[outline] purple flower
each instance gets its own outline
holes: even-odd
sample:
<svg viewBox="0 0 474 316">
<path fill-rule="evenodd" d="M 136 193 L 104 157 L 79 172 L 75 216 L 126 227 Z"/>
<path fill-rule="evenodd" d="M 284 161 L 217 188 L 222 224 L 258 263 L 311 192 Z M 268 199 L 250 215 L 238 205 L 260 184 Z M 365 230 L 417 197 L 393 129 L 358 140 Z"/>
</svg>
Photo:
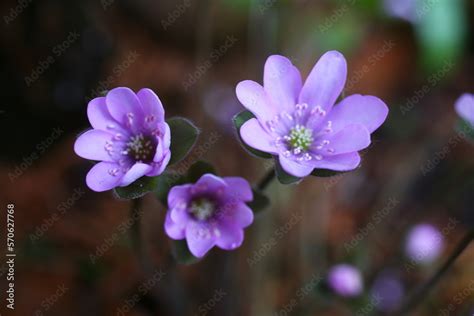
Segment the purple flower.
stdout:
<svg viewBox="0 0 474 316">
<path fill-rule="evenodd" d="M 467 94 L 464 94 L 456 101 L 455 108 L 456 111 L 461 118 L 466 121 L 473 126 L 474 126 L 474 94 L 470 94 L 466 93 Z"/>
<path fill-rule="evenodd" d="M 332 290 L 339 295 L 346 297 L 353 297 L 358 295 L 362 293 L 363 287 L 363 283 L 361 274 L 359 270 L 352 266 L 348 264 L 340 264 L 331 268 L 328 274 L 328 283 Z"/>
<path fill-rule="evenodd" d="M 253 194 L 250 185 L 245 179 L 238 177 L 227 177 L 221 178 L 211 174 L 205 174 L 194 184 L 186 184 L 173 187 L 170 191 L 168 197 L 168 210 L 165 222 L 165 231 L 170 238 L 177 240 L 186 239 L 190 252 L 197 257 L 202 257 L 215 245 L 222 249 L 229 250 L 235 249 L 242 244 L 244 236 L 243 229 L 253 223 L 253 214 L 251 210 L 245 203 L 253 200 Z"/>
<path fill-rule="evenodd" d="M 439 230 L 433 226 L 428 224 L 421 224 L 412 228 L 408 234 L 405 249 L 406 255 L 412 260 L 419 263 L 429 263 L 435 260 L 440 254 L 443 248 L 443 237 Z"/>
<path fill-rule="evenodd" d="M 378 310 L 388 312 L 395 311 L 400 305 L 402 301 L 404 294 L 404 287 L 401 281 L 398 276 L 394 273 L 390 271 L 383 271 L 375 280 L 371 290 L 371 296 L 373 300 L 376 304 Z"/>
<path fill-rule="evenodd" d="M 412 23 L 416 23 L 419 19 L 417 12 L 417 0 L 384 0 L 384 8 L 387 14 L 394 17 L 403 19 L 407 21 Z"/>
<path fill-rule="evenodd" d="M 99 161 L 87 174 L 86 181 L 89 188 L 99 192 L 108 190 L 118 186 L 126 186 L 143 176 L 156 176 L 162 173 L 170 160 L 170 128 L 164 120 L 164 109 L 157 95 L 151 89 L 142 89 L 136 94 L 128 88 L 120 87 L 109 91 L 105 97 L 98 97 L 89 102 L 87 112 L 90 123 L 94 129 L 86 131 L 76 141 L 74 147 L 76 154 L 84 158 Z"/>
<path fill-rule="evenodd" d="M 371 133 L 377 129 L 386 119 L 388 112 L 387 106 L 379 99 L 372 96 L 352 95 L 341 101 L 337 106 L 333 106 L 343 89 L 347 75 L 347 66 L 343 55 L 335 51 L 325 53 L 316 64 L 303 85 L 299 70 L 286 58 L 278 55 L 270 56 L 266 62 L 264 72 L 264 86 L 249 80 L 241 82 L 236 87 L 237 97 L 244 106 L 256 116 L 244 123 L 240 130 L 240 134 L 244 142 L 251 147 L 278 157 L 282 168 L 288 173 L 297 177 L 307 176 L 315 169 L 328 169 L 338 171 L 354 170 L 360 163 L 359 151 L 369 146 Z"/>
<path fill-rule="evenodd" d="M 205 93 L 203 102 L 204 104 L 204 109 L 209 116 L 221 127 L 224 132 L 229 133 L 233 133 L 234 129 L 232 125 L 232 117 L 240 111 L 241 106 L 234 93 L 234 87 L 220 84 L 213 84 Z"/>
</svg>

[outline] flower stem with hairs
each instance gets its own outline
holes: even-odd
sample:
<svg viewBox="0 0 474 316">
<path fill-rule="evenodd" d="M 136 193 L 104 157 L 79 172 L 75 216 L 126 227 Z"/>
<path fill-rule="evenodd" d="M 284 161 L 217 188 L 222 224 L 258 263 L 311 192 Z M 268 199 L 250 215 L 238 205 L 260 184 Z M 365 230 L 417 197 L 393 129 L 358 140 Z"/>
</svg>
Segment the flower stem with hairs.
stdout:
<svg viewBox="0 0 474 316">
<path fill-rule="evenodd" d="M 397 314 L 403 315 L 407 315 L 427 296 L 429 292 L 437 283 L 442 277 L 452 266 L 456 260 L 464 251 L 469 245 L 474 238 L 474 230 L 472 230 L 466 234 L 456 247 L 452 254 L 451 254 L 447 260 L 431 278 L 417 290 L 416 290 L 412 296 L 408 298 L 406 302 Z"/>
</svg>

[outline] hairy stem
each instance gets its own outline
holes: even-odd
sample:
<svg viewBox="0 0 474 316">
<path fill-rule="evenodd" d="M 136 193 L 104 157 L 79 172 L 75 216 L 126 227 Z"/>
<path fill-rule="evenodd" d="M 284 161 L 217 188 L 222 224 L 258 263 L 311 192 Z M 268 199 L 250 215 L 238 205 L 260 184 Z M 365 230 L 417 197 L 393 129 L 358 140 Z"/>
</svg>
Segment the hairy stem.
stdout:
<svg viewBox="0 0 474 316">
<path fill-rule="evenodd" d="M 474 230 L 469 231 L 459 243 L 453 252 L 446 261 L 435 274 L 412 295 L 401 308 L 399 314 L 403 315 L 407 314 L 417 306 L 425 297 L 441 278 L 451 267 L 456 260 L 463 252 L 469 245 L 474 238 Z"/>
<path fill-rule="evenodd" d="M 261 191 L 265 190 L 266 188 L 272 181 L 275 178 L 276 174 L 274 168 L 271 168 L 258 183 L 257 188 Z"/>
<path fill-rule="evenodd" d="M 145 253 L 141 238 L 141 210 L 142 198 L 137 198 L 132 200 L 130 212 L 131 225 L 130 230 L 130 238 L 132 243 L 132 247 L 135 251 L 139 262 L 143 269 L 144 265 L 145 267 L 145 262 L 144 257 Z"/>
</svg>

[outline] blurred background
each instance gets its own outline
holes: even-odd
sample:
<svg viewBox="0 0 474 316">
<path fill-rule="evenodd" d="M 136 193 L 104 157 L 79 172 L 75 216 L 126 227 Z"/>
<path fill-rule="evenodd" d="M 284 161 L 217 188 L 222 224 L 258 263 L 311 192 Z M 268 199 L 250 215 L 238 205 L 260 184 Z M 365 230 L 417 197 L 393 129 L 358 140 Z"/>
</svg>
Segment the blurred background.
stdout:
<svg viewBox="0 0 474 316">
<path fill-rule="evenodd" d="M 439 267 L 468 229 L 474 228 L 474 143 L 455 130 L 458 119 L 452 106 L 461 93 L 474 92 L 474 1 L 450 0 L 279 0 L 181 0 L 173 1 L 129 0 L 71 1 L 49 0 L 5 0 L 1 2 L 0 48 L 0 143 L 0 186 L 2 246 L 6 236 L 6 204 L 15 204 L 15 311 L 6 308 L 7 258 L 0 260 L 1 315 L 385 315 L 398 309 L 402 300 Z M 304 79 L 325 50 L 340 50 L 347 57 L 349 69 L 345 95 L 357 93 L 379 96 L 391 107 L 388 121 L 374 134 L 371 148 L 363 153 L 363 165 L 353 172 L 331 178 L 308 178 L 297 186 L 283 186 L 274 182 L 267 190 L 273 202 L 246 231 L 243 247 L 231 252 L 215 249 L 201 262 L 186 267 L 173 264 L 169 241 L 163 230 L 165 209 L 152 194 L 146 195 L 141 222 L 145 251 L 153 265 L 152 273 L 141 269 L 129 240 L 129 202 L 116 200 L 111 192 L 94 193 L 85 186 L 85 175 L 93 164 L 74 155 L 73 144 L 78 134 L 89 127 L 85 111 L 89 100 L 114 87 L 151 88 L 160 96 L 169 117 L 176 115 L 189 117 L 203 132 L 193 153 L 175 169 L 184 170 L 197 159 L 214 163 L 220 175 L 240 175 L 255 184 L 272 164 L 248 155 L 236 140 L 230 117 L 242 110 L 233 92 L 238 81 L 250 79 L 262 82 L 264 60 L 271 54 L 284 54 L 301 70 Z M 410 315 L 474 315 L 474 248 L 471 244 L 448 273 Z M 338 276 L 354 290 L 350 296 L 333 285 L 327 275 L 339 264 L 350 265 L 349 273 Z"/>
</svg>

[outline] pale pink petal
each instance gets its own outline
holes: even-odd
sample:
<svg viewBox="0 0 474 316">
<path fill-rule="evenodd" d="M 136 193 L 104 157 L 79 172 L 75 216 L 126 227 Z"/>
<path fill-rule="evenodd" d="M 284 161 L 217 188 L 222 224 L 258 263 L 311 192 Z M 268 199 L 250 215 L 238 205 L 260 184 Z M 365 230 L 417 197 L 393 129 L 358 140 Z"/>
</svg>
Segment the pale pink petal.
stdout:
<svg viewBox="0 0 474 316">
<path fill-rule="evenodd" d="M 110 162 L 115 161 L 112 151 L 116 152 L 120 150 L 119 146 L 114 146 L 113 134 L 102 130 L 89 130 L 79 136 L 76 141 L 74 145 L 74 150 L 77 155 L 83 158 L 92 160 L 101 161 L 108 161 Z"/>
<path fill-rule="evenodd" d="M 189 222 L 186 228 L 186 236 L 188 247 L 191 253 L 196 257 L 200 258 L 204 256 L 215 244 L 215 238 L 213 234 L 208 225 L 196 222 Z"/>
<path fill-rule="evenodd" d="M 152 168 L 150 165 L 142 163 L 135 163 L 126 173 L 123 178 L 121 182 L 121 186 L 127 186 L 136 180 L 148 173 Z"/>
<path fill-rule="evenodd" d="M 328 112 L 335 103 L 338 97 L 343 90 L 347 75 L 347 64 L 343 55 L 336 51 L 331 51 L 324 54 L 315 65 L 304 84 L 299 99 L 300 103 L 307 103 L 311 108 L 319 106 L 324 110 Z"/>
<path fill-rule="evenodd" d="M 124 87 L 120 87 L 111 90 L 107 93 L 106 98 L 107 107 L 112 117 L 119 122 L 125 126 L 136 130 L 143 124 L 143 111 L 139 100 L 135 93 L 131 89 Z"/>
<path fill-rule="evenodd" d="M 215 242 L 218 247 L 225 250 L 232 250 L 237 248 L 241 246 L 243 242 L 244 238 L 244 234 L 243 229 L 232 224 L 228 223 L 220 223 L 217 229 L 219 229 L 220 233 Z"/>
<path fill-rule="evenodd" d="M 224 177 L 223 179 L 227 184 L 230 192 L 229 192 L 232 197 L 232 198 L 247 202 L 252 200 L 253 196 L 252 189 L 249 184 L 248 181 L 243 178 L 239 177 Z"/>
<path fill-rule="evenodd" d="M 299 70 L 294 66 L 290 60 L 285 57 L 277 55 L 273 55 L 268 58 L 265 64 L 264 73 L 264 88 L 272 102 L 272 104 L 279 108 L 280 111 L 285 111 L 289 112 L 293 111 L 295 106 L 298 101 L 298 97 L 302 87 L 302 82 Z"/>
<path fill-rule="evenodd" d="M 303 177 L 307 176 L 312 173 L 313 167 L 306 165 L 304 165 L 296 161 L 285 157 L 281 155 L 279 157 L 279 161 L 284 171 L 289 174 L 296 177 Z"/>
<path fill-rule="evenodd" d="M 164 226 L 166 234 L 171 238 L 175 240 L 180 240 L 185 238 L 185 226 L 174 222 L 172 220 L 170 217 L 170 213 L 168 212 L 166 216 Z"/>
<path fill-rule="evenodd" d="M 353 95 L 346 98 L 333 108 L 327 117 L 327 120 L 332 122 L 332 128 L 334 131 L 338 131 L 349 125 L 356 124 L 364 125 L 368 130 L 370 134 L 381 126 L 386 119 L 388 114 L 388 108 L 383 101 L 376 97 L 372 96 Z"/>
<path fill-rule="evenodd" d="M 279 113 L 279 109 L 275 106 L 272 103 L 263 87 L 259 84 L 255 82 L 250 80 L 246 80 L 239 83 L 236 88 L 236 93 L 237 97 L 244 107 L 254 114 L 261 122 L 265 122 L 274 118 Z"/>
<path fill-rule="evenodd" d="M 243 124 L 240 129 L 240 135 L 244 143 L 253 148 L 258 150 L 272 154 L 277 154 L 278 150 L 275 145 L 275 141 L 273 137 L 265 131 L 257 119 L 253 118 Z"/>
<path fill-rule="evenodd" d="M 120 184 L 123 174 L 118 164 L 111 162 L 99 162 L 89 171 L 86 177 L 86 183 L 89 188 L 97 192 L 107 191 L 116 187 Z"/>
</svg>

